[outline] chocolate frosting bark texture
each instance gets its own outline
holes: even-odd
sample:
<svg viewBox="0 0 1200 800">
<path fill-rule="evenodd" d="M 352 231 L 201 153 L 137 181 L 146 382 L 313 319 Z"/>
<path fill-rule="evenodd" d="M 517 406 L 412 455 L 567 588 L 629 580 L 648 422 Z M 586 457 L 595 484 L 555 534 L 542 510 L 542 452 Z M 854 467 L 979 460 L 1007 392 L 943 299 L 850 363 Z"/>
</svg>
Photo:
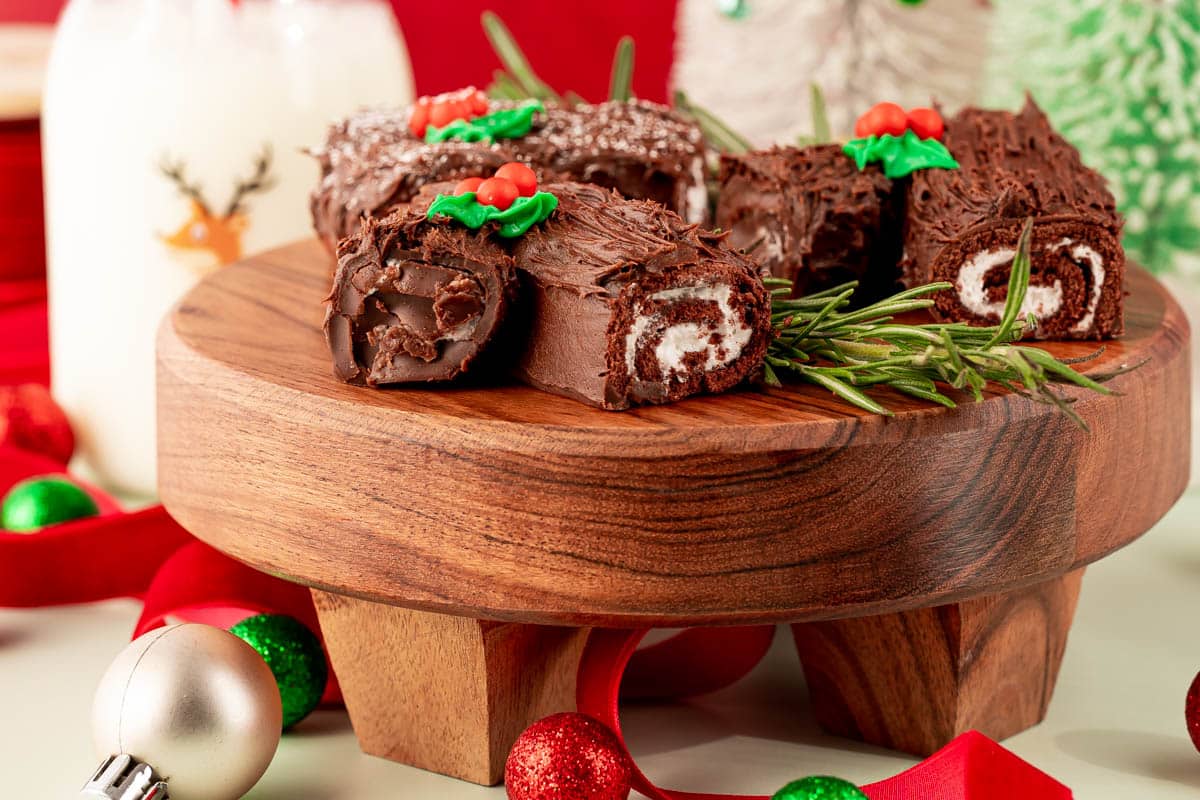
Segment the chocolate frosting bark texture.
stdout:
<svg viewBox="0 0 1200 800">
<path fill-rule="evenodd" d="M 722 156 L 716 225 L 730 232 L 730 244 L 744 250 L 770 274 L 793 281 L 796 296 L 855 280 L 860 282 L 859 299 L 869 299 L 883 295 L 895 285 L 895 265 L 899 257 L 899 191 L 875 164 L 860 172 L 836 144 L 777 148 Z"/>
<path fill-rule="evenodd" d="M 671 402 L 693 394 L 722 392 L 736 385 L 759 368 L 771 336 L 770 299 L 753 262 L 728 246 L 722 236 L 701 231 L 655 202 L 626 200 L 616 192 L 594 185 L 559 183 L 543 187 L 560 198 L 558 208 L 548 221 L 517 240 L 513 253 L 522 277 L 529 307 L 529 337 L 516 369 L 518 376 L 529 384 L 611 410 L 639 404 Z"/>
<path fill-rule="evenodd" d="M 490 174 L 503 164 L 514 159 L 514 154 L 501 144 L 450 142 L 427 144 L 412 135 L 408 128 L 408 110 L 365 110 L 330 127 L 324 146 L 313 151 L 321 170 L 320 180 L 310 199 L 310 207 L 315 231 L 332 251 L 339 240 L 356 232 L 363 216 L 384 216 L 398 205 L 409 202 L 424 185 Z"/>
<path fill-rule="evenodd" d="M 530 134 L 510 143 L 520 159 L 558 173 L 571 180 L 611 188 L 628 198 L 655 200 L 691 223 L 704 223 L 709 216 L 705 171 L 706 148 L 700 127 L 666 106 L 637 100 L 628 102 L 613 101 L 570 108 L 549 108 Z"/>
<path fill-rule="evenodd" d="M 627 197 L 654 199 L 696 223 L 707 218 L 707 198 L 704 177 L 705 146 L 699 127 L 667 107 L 643 101 L 548 108 L 534 116 L 532 131 L 524 137 L 487 143 L 444 142 L 428 144 L 408 131 L 409 109 L 363 111 L 332 126 L 323 146 L 313 151 L 321 169 L 321 178 L 310 200 L 315 230 L 332 250 L 337 240 L 354 232 L 362 216 L 384 216 L 394 206 L 410 201 L 423 185 L 471 176 L 487 177 L 505 162 L 516 160 L 530 164 L 542 183 L 558 178 L 591 182 L 617 189 Z M 492 102 L 492 111 L 512 106 L 508 103 Z"/>
<path fill-rule="evenodd" d="M 365 218 L 356 234 L 341 241 L 338 250 L 338 264 L 325 322 L 325 331 L 334 361 L 335 373 L 343 380 L 371 385 L 450 380 L 467 371 L 498 336 L 513 303 L 518 281 L 511 257 L 487 236 L 460 227 L 429 222 L 425 214 L 434 195 L 425 193 L 383 220 Z"/>
<path fill-rule="evenodd" d="M 908 186 L 902 279 L 909 286 L 935 281 L 951 281 L 955 289 L 939 294 L 934 312 L 937 318 L 992 325 L 1000 319 L 1015 245 L 1025 218 L 1034 218 L 1031 285 L 1021 312 L 1035 314 L 1040 324 L 1034 335 L 1043 338 L 1103 339 L 1123 333 L 1123 281 L 1125 260 L 1120 241 L 1122 221 L 1102 176 L 1082 164 L 1078 151 L 1053 130 L 1043 112 L 1030 99 L 1019 114 L 968 108 L 948 121 L 945 143 L 961 167 L 957 170 L 924 170 L 914 174 Z"/>
</svg>

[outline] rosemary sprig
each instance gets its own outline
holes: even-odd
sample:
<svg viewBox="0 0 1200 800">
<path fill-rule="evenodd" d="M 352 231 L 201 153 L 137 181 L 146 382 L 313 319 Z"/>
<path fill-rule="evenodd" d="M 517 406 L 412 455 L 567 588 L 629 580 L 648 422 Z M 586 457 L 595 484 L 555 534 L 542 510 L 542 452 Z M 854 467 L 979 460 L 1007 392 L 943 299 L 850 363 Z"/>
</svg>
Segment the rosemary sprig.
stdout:
<svg viewBox="0 0 1200 800">
<path fill-rule="evenodd" d="M 483 11 L 481 20 L 484 31 L 494 50 L 507 71 L 507 77 L 518 87 L 525 97 L 534 98 L 545 102 L 562 103 L 562 98 L 534 72 L 526 57 L 509 30 L 497 14 L 491 11 Z M 498 96 L 493 86 L 491 92 L 493 96 Z"/>
<path fill-rule="evenodd" d="M 610 84 L 610 100 L 622 102 L 627 102 L 633 97 L 632 90 L 632 84 L 635 50 L 634 41 L 631 36 L 625 35 L 619 41 L 614 56 Z"/>
<path fill-rule="evenodd" d="M 1095 378 L 1083 375 L 1039 348 L 1014 344 L 1037 324 L 1032 315 L 1020 322 L 1020 309 L 1029 286 L 1031 221 L 1025 222 L 1011 270 L 1008 295 L 999 325 L 978 328 L 961 323 L 905 324 L 893 321 L 897 315 L 932 307 L 934 293 L 953 288 L 952 283 L 935 283 L 911 289 L 857 310 L 846 310 L 858 283 L 849 283 L 801 298 L 791 299 L 792 282 L 773 278 L 766 281 L 773 294 L 772 317 L 777 332 L 764 362 L 764 384 L 779 385 L 782 372 L 825 388 L 854 405 L 870 412 L 891 416 L 892 412 L 862 390 L 883 385 L 905 394 L 954 409 L 957 404 L 944 388 L 968 391 L 978 403 L 989 383 L 1056 407 L 1083 428 L 1087 425 L 1071 407 L 1073 399 L 1055 390 L 1055 384 L 1071 384 L 1103 394 L 1113 393 Z"/>
<path fill-rule="evenodd" d="M 808 135 L 801 135 L 796 138 L 796 143 L 801 147 L 832 142 L 833 138 L 830 124 L 828 120 L 827 109 L 823 92 L 818 84 L 810 83 L 810 114 L 812 129 L 812 133 Z"/>
<path fill-rule="evenodd" d="M 832 134 L 826 108 L 825 98 L 820 86 L 815 82 L 810 85 L 810 105 L 814 137 L 821 143 L 832 141 Z"/>
<path fill-rule="evenodd" d="M 709 144 L 721 152 L 736 153 L 743 153 L 753 149 L 752 144 L 709 111 L 692 103 L 684 92 L 677 90 L 674 94 L 674 104 L 677 109 L 693 118 L 699 126 Z"/>
</svg>

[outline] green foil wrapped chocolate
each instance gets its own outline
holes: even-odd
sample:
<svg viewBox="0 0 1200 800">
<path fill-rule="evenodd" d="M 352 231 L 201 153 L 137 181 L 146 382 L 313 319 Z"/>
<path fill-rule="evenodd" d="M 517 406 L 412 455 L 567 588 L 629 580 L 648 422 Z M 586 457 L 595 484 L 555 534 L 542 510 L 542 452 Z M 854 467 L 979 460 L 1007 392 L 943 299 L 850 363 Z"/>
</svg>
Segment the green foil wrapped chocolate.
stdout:
<svg viewBox="0 0 1200 800">
<path fill-rule="evenodd" d="M 326 687 L 328 672 L 325 655 L 319 640 L 313 632 L 301 622 L 290 616 L 273 614 L 261 614 L 246 619 L 231 627 L 229 631 L 244 640 L 260 653 L 273 673 L 280 691 L 283 709 L 283 726 L 285 730 L 302 720 L 318 705 Z"/>
<path fill-rule="evenodd" d="M 4 498 L 0 507 L 0 527 L 11 532 L 35 532 L 47 526 L 98 515 L 99 509 L 94 499 L 84 490 L 68 480 L 56 477 L 39 477 L 25 480 L 13 486 Z"/>
</svg>

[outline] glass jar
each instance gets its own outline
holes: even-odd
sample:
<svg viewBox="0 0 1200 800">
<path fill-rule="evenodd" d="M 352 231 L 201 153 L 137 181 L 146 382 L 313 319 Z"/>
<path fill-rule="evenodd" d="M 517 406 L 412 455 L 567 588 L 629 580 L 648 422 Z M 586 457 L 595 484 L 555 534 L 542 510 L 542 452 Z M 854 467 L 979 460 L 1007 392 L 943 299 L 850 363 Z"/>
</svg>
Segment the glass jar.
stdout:
<svg viewBox="0 0 1200 800">
<path fill-rule="evenodd" d="M 412 99 L 411 70 L 389 5 L 378 0 L 71 0 L 62 18 L 49 65 L 43 111 L 53 392 L 75 423 L 83 469 L 113 489 L 151 496 L 155 488 L 155 332 L 166 311 L 201 277 L 248 254 L 311 235 L 307 196 L 317 179 L 316 163 L 301 150 L 321 142 L 329 122 L 362 106 L 405 103 Z"/>
</svg>

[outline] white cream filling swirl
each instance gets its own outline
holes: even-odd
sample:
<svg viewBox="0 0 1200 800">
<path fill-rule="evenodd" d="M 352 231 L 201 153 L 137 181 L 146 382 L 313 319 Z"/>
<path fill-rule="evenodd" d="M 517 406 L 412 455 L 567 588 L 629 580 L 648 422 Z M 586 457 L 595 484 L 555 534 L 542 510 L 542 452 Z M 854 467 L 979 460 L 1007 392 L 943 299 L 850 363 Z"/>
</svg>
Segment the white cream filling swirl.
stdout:
<svg viewBox="0 0 1200 800">
<path fill-rule="evenodd" d="M 960 302 L 967 310 L 980 317 L 1000 318 L 1003 312 L 1004 301 L 990 301 L 985 283 L 986 273 L 995 268 L 1010 263 L 1016 255 L 1013 249 L 1005 248 L 997 250 L 986 250 L 978 252 L 961 267 L 956 280 L 956 288 Z M 1092 274 L 1091 294 L 1084 314 L 1072 328 L 1072 332 L 1085 332 L 1091 327 L 1102 293 L 1105 274 L 1103 259 L 1099 253 L 1086 244 L 1076 244 L 1071 238 L 1064 238 L 1049 247 L 1049 251 L 1070 248 L 1070 256 L 1077 262 L 1087 262 Z M 1061 281 L 1056 279 L 1052 285 L 1030 285 L 1020 308 L 1021 318 L 1031 313 L 1039 320 L 1046 319 L 1058 312 L 1062 305 L 1063 293 Z"/>
<path fill-rule="evenodd" d="M 653 351 L 665 385 L 672 379 L 683 381 L 686 377 L 685 357 L 696 352 L 705 353 L 705 371 L 711 371 L 727 365 L 737 358 L 752 336 L 752 329 L 746 325 L 731 301 L 733 291 L 729 285 L 685 286 L 662 290 L 650 295 L 647 300 L 667 304 L 678 301 L 697 300 L 717 304 L 722 318 L 716 324 L 712 320 L 679 322 L 664 329 Z M 625 338 L 625 361 L 627 372 L 633 379 L 644 380 L 636 371 L 638 348 L 641 340 L 648 332 L 659 328 L 658 313 L 643 313 L 645 300 L 635 310 L 634 322 Z M 715 334 L 719 343 L 711 342 Z"/>
</svg>

